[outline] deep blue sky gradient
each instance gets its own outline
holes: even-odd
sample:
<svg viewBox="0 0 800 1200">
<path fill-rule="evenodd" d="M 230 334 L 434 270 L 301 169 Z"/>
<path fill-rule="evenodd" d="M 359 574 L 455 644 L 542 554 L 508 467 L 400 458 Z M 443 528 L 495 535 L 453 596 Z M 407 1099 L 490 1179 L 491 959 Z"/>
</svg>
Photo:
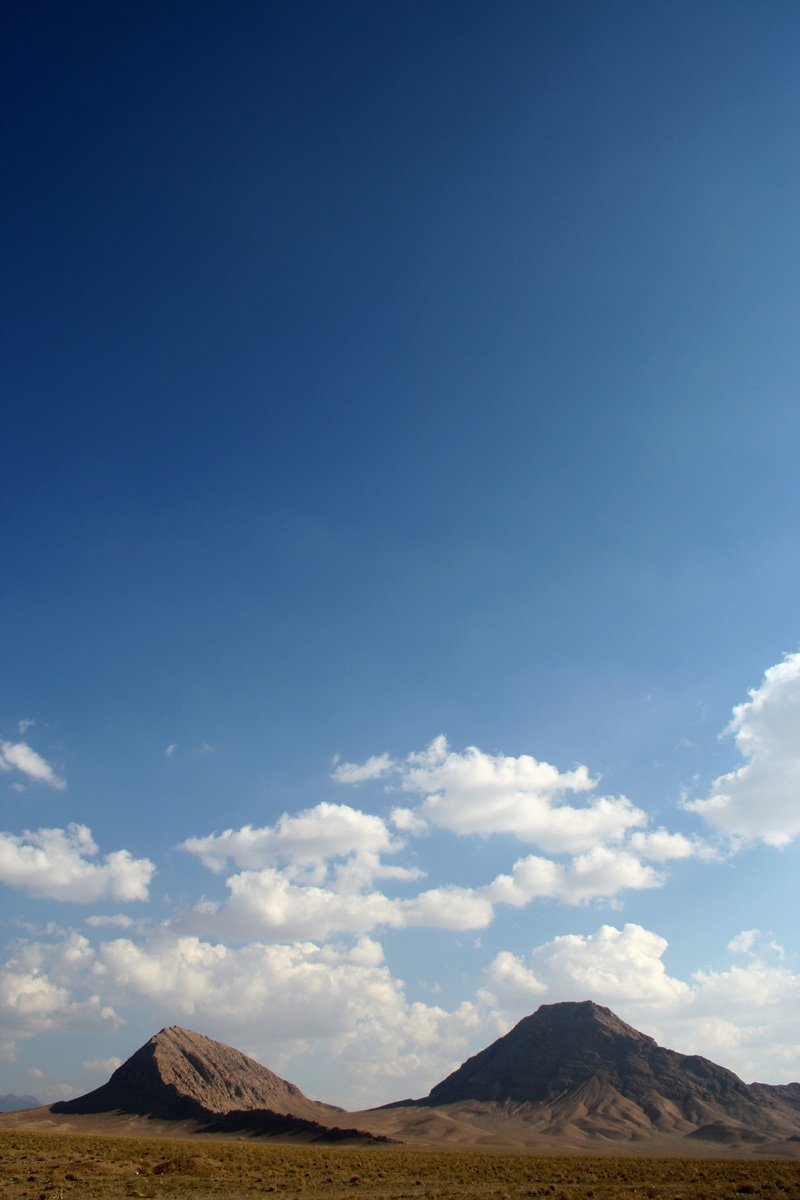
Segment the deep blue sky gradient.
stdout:
<svg viewBox="0 0 800 1200">
<path fill-rule="evenodd" d="M 165 856 L 179 838 L 340 797 L 327 778 L 331 755 L 404 754 L 444 731 L 454 745 L 533 754 L 567 769 L 578 760 L 665 820 L 683 787 L 701 787 L 736 761 L 716 736 L 766 667 L 798 647 L 798 148 L 800 12 L 793 2 L 373 2 L 42 2 L 6 3 L 3 13 L 3 407 L 0 461 L 4 579 L 0 599 L 1 729 L 35 717 L 39 751 L 68 775 L 70 795 L 42 794 L 33 813 L 9 792 L 8 828 L 85 819 L 101 842 L 151 854 L 149 827 L 157 828 Z M 174 741 L 186 756 L 165 761 L 163 748 Z"/>
</svg>

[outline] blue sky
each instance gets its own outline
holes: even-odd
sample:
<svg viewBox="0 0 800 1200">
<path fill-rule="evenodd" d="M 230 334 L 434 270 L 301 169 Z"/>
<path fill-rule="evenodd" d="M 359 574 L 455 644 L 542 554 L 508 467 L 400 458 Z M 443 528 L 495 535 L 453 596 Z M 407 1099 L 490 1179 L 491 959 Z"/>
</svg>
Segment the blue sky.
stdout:
<svg viewBox="0 0 800 1200">
<path fill-rule="evenodd" d="M 542 1001 L 593 998 L 677 1049 L 702 1052 L 751 1079 L 800 1080 L 798 897 L 800 673 L 798 602 L 798 9 L 793 3 L 549 2 L 78 3 L 4 6 L 4 218 L 0 760 L 1 1088 L 53 1098 L 87 1090 L 161 1026 L 175 1022 L 239 1045 L 316 1096 L 354 1106 L 420 1093 Z"/>
</svg>

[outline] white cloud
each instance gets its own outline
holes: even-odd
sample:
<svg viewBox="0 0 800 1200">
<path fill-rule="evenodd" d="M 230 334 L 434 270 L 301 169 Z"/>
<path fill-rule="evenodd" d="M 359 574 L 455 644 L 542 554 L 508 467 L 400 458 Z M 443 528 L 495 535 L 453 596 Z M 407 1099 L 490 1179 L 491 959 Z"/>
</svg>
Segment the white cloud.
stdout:
<svg viewBox="0 0 800 1200">
<path fill-rule="evenodd" d="M 97 862 L 98 849 L 87 826 L 71 823 L 66 829 L 41 829 L 18 836 L 0 832 L 0 882 L 40 898 L 89 903 L 108 897 L 121 901 L 147 900 L 150 881 L 156 867 L 147 859 L 135 859 L 126 849 L 106 854 Z"/>
<path fill-rule="evenodd" d="M 660 828 L 651 832 L 634 832 L 627 843 L 630 849 L 642 857 L 651 861 L 663 862 L 694 857 L 711 858 L 716 856 L 716 852 L 697 838 L 690 838 L 680 833 L 671 833 L 665 829 Z"/>
<path fill-rule="evenodd" d="M 394 839 L 385 822 L 379 817 L 339 804 L 321 803 L 294 816 L 284 813 L 274 825 L 257 828 L 248 825 L 236 830 L 231 829 L 203 837 L 190 837 L 181 844 L 181 848 L 198 857 L 210 869 L 221 872 L 229 861 L 240 867 L 251 869 L 287 864 L 301 871 L 316 871 L 316 880 L 324 879 L 327 860 L 352 857 L 367 858 L 374 873 L 381 874 L 378 856 L 383 853 L 396 853 L 404 843 Z"/>
<path fill-rule="evenodd" d="M 223 903 L 205 901 L 171 919 L 171 928 L 184 932 L 212 934 L 238 940 L 256 937 L 286 942 L 306 939 L 323 940 L 333 934 L 365 934 L 380 927 L 395 928 L 425 927 L 459 931 L 482 929 L 492 922 L 494 912 L 492 901 L 485 890 L 446 886 L 426 890 L 411 898 L 391 898 L 378 891 L 339 890 L 313 885 L 296 885 L 286 874 L 271 868 L 260 871 L 243 871 L 226 879 L 230 897 Z"/>
<path fill-rule="evenodd" d="M 421 926 L 458 931 L 465 931 L 485 928 L 492 922 L 495 909 L 485 889 L 472 889 L 450 885 L 431 889 L 412 899 L 397 901 L 397 923 L 402 926 Z"/>
<path fill-rule="evenodd" d="M 422 876 L 420 869 L 383 863 L 381 852 L 395 853 L 404 847 L 381 818 L 343 805 L 324 803 L 293 816 L 284 813 L 274 826 L 255 828 L 250 826 L 186 840 L 182 847 L 219 872 L 230 860 L 247 868 L 227 877 L 228 898 L 224 901 L 204 900 L 171 920 L 172 928 L 183 932 L 236 938 L 267 937 L 281 941 L 370 932 L 380 927 L 393 928 L 425 927 L 463 931 L 484 929 L 492 922 L 496 903 L 522 907 L 540 898 L 575 905 L 597 900 L 613 901 L 623 890 L 659 887 L 665 878 L 624 845 L 597 845 L 563 862 L 534 855 L 516 861 L 511 873 L 475 887 L 437 886 L 407 898 L 390 897 L 374 887 L 378 878 L 407 882 Z M 695 852 L 695 844 L 661 829 L 640 839 L 641 851 L 654 858 L 680 857 Z M 408 809 L 395 810 L 392 818 L 407 830 L 417 824 L 416 814 Z"/>
<path fill-rule="evenodd" d="M 762 1022 L 772 1005 L 793 1006 L 796 1014 L 800 1009 L 800 976 L 783 966 L 772 966 L 757 958 L 744 966 L 732 965 L 725 971 L 698 971 L 693 974 L 693 980 L 706 1001 L 716 1012 L 725 1011 L 729 1014 L 737 1009 L 760 1010 Z M 799 1040 L 796 1031 L 794 1041 Z"/>
<path fill-rule="evenodd" d="M 537 856 L 529 856 L 515 862 L 511 875 L 499 875 L 485 891 L 495 901 L 521 908 L 536 899 L 550 899 L 569 904 L 581 904 L 597 899 L 610 899 L 627 889 L 646 889 L 660 886 L 665 881 L 655 870 L 624 849 L 598 846 L 564 864 Z"/>
<path fill-rule="evenodd" d="M 161 930 L 142 943 L 123 937 L 92 947 L 72 935 L 67 950 L 59 944 L 39 945 L 29 952 L 60 984 L 60 1004 L 66 1004 L 70 990 L 101 988 L 107 1001 L 136 1007 L 138 1021 L 146 1010 L 154 1028 L 176 1020 L 232 1044 L 295 1079 L 310 1094 L 354 1107 L 424 1092 L 462 1060 L 481 1021 L 478 1007 L 467 1000 L 452 1011 L 407 1000 L 403 982 L 392 977 L 379 943 L 365 937 L 348 946 L 299 942 L 287 946 L 255 942 L 236 948 L 187 936 L 175 937 Z M 303 1080 L 303 1055 L 311 1058 L 318 1081 L 311 1089 Z"/>
<path fill-rule="evenodd" d="M 268 868 L 261 871 L 245 871 L 232 876 L 226 882 L 231 896 L 211 926 L 237 937 L 267 936 L 274 940 L 287 941 L 309 938 L 324 939 L 332 933 L 365 933 L 379 925 L 394 923 L 395 903 L 379 892 L 352 892 L 340 894 L 326 888 L 315 886 L 297 886 L 281 872 Z"/>
<path fill-rule="evenodd" d="M 2 740 L 0 744 L 0 770 L 6 771 L 17 770 L 35 783 L 41 783 L 59 790 L 66 789 L 66 781 L 57 775 L 51 765 L 25 742 L 14 743 Z"/>
<path fill-rule="evenodd" d="M 672 1005 L 688 1000 L 690 990 L 687 984 L 668 975 L 662 960 L 668 944 L 664 938 L 634 923 L 628 923 L 621 930 L 605 924 L 593 935 L 564 935 L 536 949 L 531 956 L 533 969 L 548 981 L 549 986 L 567 998 L 593 998 L 612 1005 L 634 1001 L 652 1006 Z"/>
<path fill-rule="evenodd" d="M 739 768 L 716 779 L 707 798 L 684 802 L 686 808 L 699 814 L 720 833 L 744 841 L 760 840 L 775 846 L 785 846 L 800 835 L 800 652 L 786 657 L 782 662 L 768 669 L 760 686 L 750 692 L 750 699 L 735 708 L 726 732 L 735 736 L 737 748 L 746 762 Z"/>
<path fill-rule="evenodd" d="M 338 782 L 351 785 L 380 778 L 393 770 L 396 764 L 389 754 L 384 754 L 372 756 L 360 764 L 346 762 L 338 763 L 338 755 L 334 762 L 334 768 L 331 774 L 332 778 Z"/>
<path fill-rule="evenodd" d="M 404 791 L 422 796 L 416 828 L 411 809 L 395 809 L 394 822 L 409 833 L 426 828 L 427 823 L 460 835 L 511 834 L 550 853 L 578 853 L 597 844 L 622 839 L 629 830 L 645 823 L 646 815 L 625 797 L 594 796 L 581 807 L 565 802 L 566 795 L 590 792 L 597 785 L 583 765 L 563 773 L 552 765 L 529 756 L 490 755 L 473 746 L 462 752 L 451 751 L 445 737 L 437 736 L 424 751 L 411 753 L 402 764 L 387 762 L 386 769 L 395 768 Z M 347 763 L 348 772 L 334 776 L 341 782 L 352 782 L 352 774 L 363 768 Z"/>
<path fill-rule="evenodd" d="M 397 806 L 392 809 L 390 816 L 391 823 L 400 831 L 415 836 L 420 836 L 430 832 L 430 824 L 416 811 L 407 807 Z"/>
<path fill-rule="evenodd" d="M 750 953 L 760 935 L 760 931 L 756 929 L 752 929 L 742 931 L 730 940 L 727 947 L 729 951 L 736 953 L 746 954 Z"/>
<path fill-rule="evenodd" d="M 121 1022 L 112 1007 L 102 1002 L 94 987 L 83 988 L 84 995 L 78 999 L 64 980 L 58 978 L 58 969 L 49 971 L 41 947 L 34 945 L 21 945 L 4 964 L 0 976 L 0 1021 L 4 1034 L 4 1053 L 7 1058 L 14 1059 L 17 1041 L 46 1032 L 97 1031 L 102 1028 L 115 1031 Z M 67 938 L 57 951 L 64 961 L 69 961 L 74 939 Z"/>
<path fill-rule="evenodd" d="M 552 900 L 571 905 L 585 904 L 596 900 L 611 901 L 625 890 L 661 887 L 665 877 L 623 848 L 598 846 L 563 863 L 533 855 L 516 861 L 510 874 L 499 875 L 489 884 L 472 888 L 449 885 L 430 888 L 408 898 L 390 897 L 376 890 L 364 890 L 364 880 L 357 874 L 338 873 L 332 887 L 296 882 L 290 872 L 272 868 L 240 872 L 225 879 L 229 897 L 223 902 L 205 900 L 170 920 L 171 929 L 187 933 L 203 933 L 240 940 L 259 936 L 276 940 L 325 939 L 332 934 L 366 934 L 380 927 L 398 929 L 423 927 L 462 932 L 487 928 L 493 921 L 497 903 L 522 908 L 536 900 Z"/>
<path fill-rule="evenodd" d="M 537 977 L 534 971 L 526 965 L 520 957 L 508 951 L 500 951 L 486 969 L 484 974 L 490 990 L 485 996 L 493 1006 L 499 1005 L 514 1014 L 524 1015 L 536 1007 L 540 1000 L 548 991 L 548 985 Z"/>
</svg>

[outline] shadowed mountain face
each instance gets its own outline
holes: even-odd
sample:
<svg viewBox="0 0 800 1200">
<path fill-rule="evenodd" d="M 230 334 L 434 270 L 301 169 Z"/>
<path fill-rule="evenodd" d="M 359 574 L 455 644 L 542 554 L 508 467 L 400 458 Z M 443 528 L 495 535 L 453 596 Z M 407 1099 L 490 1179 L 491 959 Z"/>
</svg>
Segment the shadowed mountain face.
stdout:
<svg viewBox="0 0 800 1200">
<path fill-rule="evenodd" d="M 640 1135 L 656 1130 L 679 1130 L 687 1133 L 709 1124 L 732 1124 L 779 1137 L 800 1132 L 800 1086 L 745 1085 L 734 1073 L 700 1056 L 688 1056 L 659 1046 L 654 1039 L 633 1029 L 608 1009 L 588 1002 L 544 1005 L 500 1039 L 464 1063 L 417 1104 L 436 1107 L 474 1101 L 531 1105 L 548 1114 L 551 1128 L 576 1124 L 586 1129 L 612 1124 Z"/>
<path fill-rule="evenodd" d="M 177 1026 L 172 1026 L 155 1035 L 116 1070 L 105 1085 L 77 1099 L 51 1106 L 55 1113 L 95 1113 L 119 1111 L 169 1119 L 205 1119 L 211 1114 L 225 1114 L 235 1111 L 268 1110 L 272 1113 L 327 1123 L 341 1110 L 309 1099 L 294 1085 L 282 1079 L 238 1050 Z"/>
</svg>

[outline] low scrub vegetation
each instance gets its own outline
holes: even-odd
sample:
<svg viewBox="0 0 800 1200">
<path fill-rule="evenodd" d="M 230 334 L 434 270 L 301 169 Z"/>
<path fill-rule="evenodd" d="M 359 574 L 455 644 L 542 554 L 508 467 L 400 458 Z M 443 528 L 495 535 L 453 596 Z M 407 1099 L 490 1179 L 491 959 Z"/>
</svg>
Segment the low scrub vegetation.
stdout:
<svg viewBox="0 0 800 1200">
<path fill-rule="evenodd" d="M 508 1154 L 416 1151 L 392 1147 L 342 1147 L 292 1146 L 240 1141 L 213 1141 L 0 1132 L 0 1196 L 5 1200 L 98 1200 L 129 1197 L 170 1198 L 177 1200 L 235 1200 L 257 1196 L 305 1200 L 332 1200 L 348 1196 L 382 1200 L 520 1200 L 734 1200 L 800 1200 L 800 1164 L 789 1161 L 560 1157 Z"/>
</svg>

